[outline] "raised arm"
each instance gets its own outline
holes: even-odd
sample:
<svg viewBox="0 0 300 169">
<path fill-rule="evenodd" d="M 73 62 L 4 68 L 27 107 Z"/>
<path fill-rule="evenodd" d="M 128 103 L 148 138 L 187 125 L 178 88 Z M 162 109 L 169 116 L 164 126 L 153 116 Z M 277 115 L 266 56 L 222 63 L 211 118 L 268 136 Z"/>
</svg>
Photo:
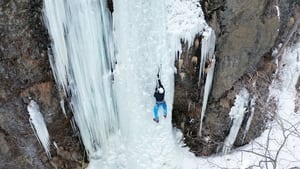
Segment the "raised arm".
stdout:
<svg viewBox="0 0 300 169">
<path fill-rule="evenodd" d="M 160 87 L 164 88 L 162 84 L 160 79 L 158 79 L 158 83 L 159 87 Z"/>
</svg>

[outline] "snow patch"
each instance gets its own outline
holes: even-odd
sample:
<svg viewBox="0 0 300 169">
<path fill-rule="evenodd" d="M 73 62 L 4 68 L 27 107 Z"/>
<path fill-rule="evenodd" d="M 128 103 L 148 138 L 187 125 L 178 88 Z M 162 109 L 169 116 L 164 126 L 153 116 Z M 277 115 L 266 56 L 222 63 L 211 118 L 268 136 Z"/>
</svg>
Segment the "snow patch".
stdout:
<svg viewBox="0 0 300 169">
<path fill-rule="evenodd" d="M 189 47 L 193 44 L 195 36 L 202 33 L 204 30 L 209 28 L 204 18 L 204 15 L 202 11 L 201 6 L 198 0 L 167 0 L 167 28 L 168 36 L 171 49 L 172 54 L 176 53 L 178 50 L 181 54 L 181 39 L 187 42 Z"/>
</svg>

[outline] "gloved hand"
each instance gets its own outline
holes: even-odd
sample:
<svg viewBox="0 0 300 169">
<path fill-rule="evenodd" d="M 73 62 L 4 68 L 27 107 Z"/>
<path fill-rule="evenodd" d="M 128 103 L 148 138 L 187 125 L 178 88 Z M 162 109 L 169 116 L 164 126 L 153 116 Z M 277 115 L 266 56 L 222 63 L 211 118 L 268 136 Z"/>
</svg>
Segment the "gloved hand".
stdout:
<svg viewBox="0 0 300 169">
<path fill-rule="evenodd" d="M 159 74 L 157 74 L 157 78 L 159 78 Z"/>
</svg>

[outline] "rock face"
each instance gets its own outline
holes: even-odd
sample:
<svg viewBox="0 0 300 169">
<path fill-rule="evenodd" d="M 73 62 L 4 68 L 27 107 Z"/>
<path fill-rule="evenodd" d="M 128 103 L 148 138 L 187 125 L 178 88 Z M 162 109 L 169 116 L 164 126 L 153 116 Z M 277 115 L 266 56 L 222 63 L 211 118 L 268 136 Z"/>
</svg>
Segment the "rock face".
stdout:
<svg viewBox="0 0 300 169">
<path fill-rule="evenodd" d="M 187 43 L 182 43 L 182 52 L 180 58 L 176 61 L 177 73 L 175 76 L 175 88 L 173 108 L 172 119 L 173 123 L 177 126 L 182 129 L 184 133 L 192 132 L 189 130 L 192 125 L 190 125 L 190 121 L 197 122 L 193 120 L 199 119 L 200 115 L 201 107 L 200 103 L 202 101 L 200 96 L 203 91 L 198 85 L 198 79 L 200 63 L 201 51 L 201 36 L 196 36 L 193 46 L 189 49 Z M 193 130 L 193 134 L 197 136 L 197 130 Z"/>
<path fill-rule="evenodd" d="M 41 19 L 42 0 L 1 0 L 0 3 L 0 146 L 0 168 L 11 169 L 54 168 L 55 165 L 60 168 L 77 168 L 79 159 L 82 159 L 79 142 L 73 133 L 69 121 L 70 112 L 66 118 L 63 114 L 59 104 L 60 100 L 54 83 L 48 59 L 47 48 L 49 40 Z M 45 153 L 34 134 L 29 122 L 29 115 L 26 109 L 30 97 L 39 104 L 47 126 L 50 135 L 51 153 L 53 157 L 59 156 L 53 145 L 54 140 L 58 146 L 71 153 L 78 153 L 77 159 L 65 159 L 60 157 L 60 165 L 47 158 Z"/>
<path fill-rule="evenodd" d="M 217 99 L 221 97 L 225 91 L 229 90 L 233 85 L 243 74 L 255 70 L 256 66 L 264 54 L 270 51 L 274 44 L 278 34 L 280 22 L 275 5 L 277 5 L 268 0 L 253 0 L 249 1 L 245 0 L 230 0 L 225 2 L 225 10 L 219 14 L 221 19 L 220 25 L 223 30 L 221 31 L 216 53 L 217 58 L 217 67 L 214 80 L 214 84 L 212 92 L 212 96 Z"/>
<path fill-rule="evenodd" d="M 259 136 L 264 129 L 266 121 L 273 116 L 269 112 L 275 112 L 275 107 L 274 102 L 270 101 L 266 105 L 269 91 L 268 88 L 271 83 L 273 78 L 273 74 L 277 68 L 275 62 L 276 55 L 272 55 L 272 50 L 285 41 L 290 30 L 294 24 L 296 7 L 300 2 L 296 0 L 284 1 L 280 1 L 277 5 L 276 1 L 264 0 L 255 0 L 251 1 L 243 0 L 207 0 L 202 2 L 207 21 L 215 31 L 217 36 L 216 53 L 217 62 L 212 93 L 209 99 L 207 108 L 203 123 L 202 137 L 198 136 L 201 108 L 201 98 L 203 94 L 203 89 L 195 84 L 198 80 L 190 70 L 193 70 L 192 58 L 196 55 L 198 49 L 196 43 L 198 36 L 195 40 L 194 45 L 188 49 L 184 43 L 182 47 L 183 51 L 181 59 L 177 61 L 176 65 L 179 73 L 175 75 L 175 93 L 173 109 L 173 124 L 178 128 L 182 130 L 184 137 L 184 141 L 196 155 L 205 156 L 218 152 L 222 149 L 223 143 L 231 128 L 231 120 L 229 116 L 230 109 L 234 105 L 235 97 L 242 88 L 246 88 L 250 95 L 250 99 L 255 98 L 254 114 L 252 122 L 246 135 L 243 134 L 246 129 L 246 124 L 249 117 L 250 100 L 241 127 L 233 147 L 242 145 Z M 276 4 L 279 8 L 280 14 L 279 20 Z M 184 69 L 178 68 L 183 65 Z M 182 72 L 184 76 L 180 75 Z"/>
</svg>

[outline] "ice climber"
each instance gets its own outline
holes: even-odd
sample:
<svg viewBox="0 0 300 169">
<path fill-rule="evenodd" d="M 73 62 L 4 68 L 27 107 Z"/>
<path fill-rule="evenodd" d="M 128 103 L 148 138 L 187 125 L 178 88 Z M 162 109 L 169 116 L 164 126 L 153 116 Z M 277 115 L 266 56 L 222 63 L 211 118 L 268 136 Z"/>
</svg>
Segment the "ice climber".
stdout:
<svg viewBox="0 0 300 169">
<path fill-rule="evenodd" d="M 158 113 L 160 107 L 164 108 L 163 109 L 163 115 L 165 119 L 167 116 L 167 107 L 166 103 L 164 99 L 165 94 L 165 90 L 160 80 L 159 74 L 157 74 L 157 84 L 155 90 L 154 96 L 156 100 L 156 103 L 154 107 L 154 116 L 153 120 L 158 123 L 159 122 L 159 118 Z"/>
</svg>

